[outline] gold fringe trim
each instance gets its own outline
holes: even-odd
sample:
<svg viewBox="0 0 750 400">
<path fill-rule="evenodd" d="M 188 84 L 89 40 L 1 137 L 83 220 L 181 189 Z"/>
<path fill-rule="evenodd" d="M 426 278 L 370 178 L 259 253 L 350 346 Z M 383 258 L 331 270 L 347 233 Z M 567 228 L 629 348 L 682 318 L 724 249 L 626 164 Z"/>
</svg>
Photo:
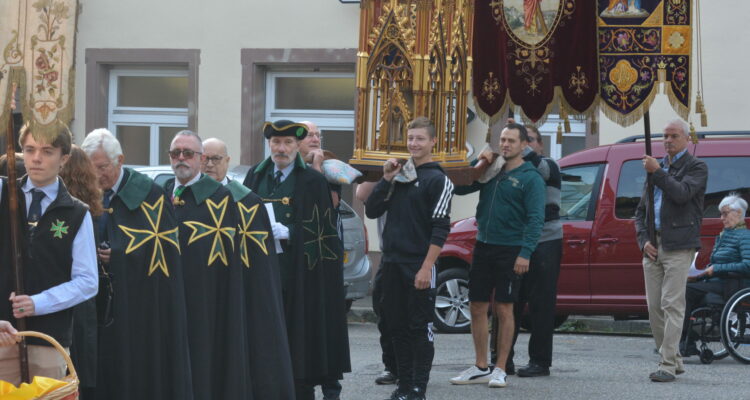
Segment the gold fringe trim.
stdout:
<svg viewBox="0 0 750 400">
<path fill-rule="evenodd" d="M 618 110 L 614 109 L 606 102 L 602 101 L 602 111 L 605 116 L 612 121 L 623 127 L 627 127 L 634 124 L 642 119 L 646 111 L 648 111 L 654 100 L 658 90 L 657 82 L 655 83 L 651 91 L 640 106 L 628 114 L 623 115 Z"/>
<path fill-rule="evenodd" d="M 473 95 L 473 97 L 475 108 L 475 112 L 478 117 L 490 127 L 504 119 L 507 113 L 510 102 L 509 92 L 506 89 L 504 98 L 501 104 L 502 104 L 498 112 L 490 116 L 490 115 L 480 108 L 478 99 L 476 95 Z"/>
<path fill-rule="evenodd" d="M 6 100 L 4 104 L 0 104 L 3 109 L 0 109 L 0 132 L 3 132 L 5 136 L 6 134 L 8 123 L 11 113 L 10 108 L 12 87 L 15 82 L 18 96 L 20 100 L 16 105 L 16 112 L 20 112 L 22 108 L 22 104 L 25 104 L 24 100 L 26 97 L 26 88 L 25 81 L 26 73 L 23 67 L 14 67 L 9 70 L 8 74 L 4 79 L 8 80 L 6 93 L 5 96 Z"/>
</svg>

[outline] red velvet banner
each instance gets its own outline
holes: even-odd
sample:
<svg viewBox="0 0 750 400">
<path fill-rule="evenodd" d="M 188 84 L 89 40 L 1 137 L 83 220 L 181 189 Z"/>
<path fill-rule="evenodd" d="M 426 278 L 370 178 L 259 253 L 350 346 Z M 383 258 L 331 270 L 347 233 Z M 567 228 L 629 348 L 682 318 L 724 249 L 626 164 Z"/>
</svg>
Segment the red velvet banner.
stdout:
<svg viewBox="0 0 750 400">
<path fill-rule="evenodd" d="M 543 118 L 553 106 L 561 102 L 568 113 L 581 114 L 589 112 L 597 97 L 599 90 L 597 55 L 597 27 L 596 2 L 583 0 L 476 0 L 473 45 L 473 91 L 478 114 L 490 124 L 502 119 L 509 103 L 520 106 L 525 117 L 534 122 Z"/>
</svg>

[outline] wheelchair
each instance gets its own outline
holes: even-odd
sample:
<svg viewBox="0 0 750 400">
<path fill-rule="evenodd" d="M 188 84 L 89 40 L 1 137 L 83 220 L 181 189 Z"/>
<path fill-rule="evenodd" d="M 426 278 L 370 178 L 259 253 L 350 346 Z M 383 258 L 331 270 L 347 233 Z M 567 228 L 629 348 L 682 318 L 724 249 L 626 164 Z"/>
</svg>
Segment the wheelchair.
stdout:
<svg viewBox="0 0 750 400">
<path fill-rule="evenodd" d="M 726 304 L 722 311 L 720 323 L 720 332 L 721 342 L 726 352 L 739 362 L 746 364 L 750 364 L 750 288 L 745 288 L 735 293 Z"/>
<path fill-rule="evenodd" d="M 697 348 L 700 361 L 704 364 L 709 364 L 716 360 L 723 359 L 729 355 L 721 340 L 721 318 L 725 301 L 722 296 L 714 293 L 708 293 L 705 300 L 706 305 L 696 308 L 690 315 L 688 325 L 688 335 L 693 337 Z M 681 351 L 685 351 L 684 350 L 681 342 Z"/>
<path fill-rule="evenodd" d="M 694 340 L 701 363 L 706 364 L 725 358 L 730 355 L 737 360 L 746 364 L 750 363 L 750 288 L 742 289 L 742 276 L 731 274 L 725 283 L 722 294 L 714 293 L 706 293 L 704 305 L 693 310 L 689 317 L 687 335 Z M 681 343 L 681 352 L 685 351 L 686 343 Z M 696 354 L 692 353 L 685 356 Z"/>
</svg>

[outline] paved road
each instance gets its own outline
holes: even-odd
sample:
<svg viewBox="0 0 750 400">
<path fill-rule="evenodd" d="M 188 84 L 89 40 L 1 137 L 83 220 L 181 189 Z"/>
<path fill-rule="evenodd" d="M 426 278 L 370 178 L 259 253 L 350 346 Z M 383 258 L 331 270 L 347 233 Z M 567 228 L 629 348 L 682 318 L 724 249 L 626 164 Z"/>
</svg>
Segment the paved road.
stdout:
<svg viewBox="0 0 750 400">
<path fill-rule="evenodd" d="M 550 378 L 524 378 L 510 377 L 508 387 L 503 389 L 490 389 L 483 385 L 453 386 L 447 380 L 472 363 L 470 335 L 437 334 L 436 339 L 436 352 L 428 392 L 429 400 L 464 400 L 505 398 L 526 399 L 563 399 L 567 400 L 588 399 L 660 399 L 750 399 L 750 366 L 737 363 L 730 358 L 703 366 L 695 356 L 686 360 L 687 372 L 674 383 L 660 384 L 649 382 L 647 374 L 655 369 L 658 359 L 653 350 L 652 338 L 636 337 L 578 335 L 555 335 L 555 359 Z M 342 400 L 374 400 L 387 399 L 394 386 L 376 386 L 373 381 L 382 370 L 376 325 L 367 323 L 350 323 L 349 328 L 353 373 L 344 376 Z M 521 334 L 517 348 L 525 349 L 529 335 Z M 526 358 L 516 359 L 517 364 L 525 364 Z"/>
</svg>

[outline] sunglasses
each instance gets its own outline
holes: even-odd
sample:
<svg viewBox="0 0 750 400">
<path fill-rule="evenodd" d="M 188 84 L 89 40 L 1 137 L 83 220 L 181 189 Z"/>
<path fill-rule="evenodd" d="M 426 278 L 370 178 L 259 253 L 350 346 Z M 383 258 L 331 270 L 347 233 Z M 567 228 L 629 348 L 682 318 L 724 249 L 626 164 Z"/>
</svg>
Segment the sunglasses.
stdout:
<svg viewBox="0 0 750 400">
<path fill-rule="evenodd" d="M 181 153 L 185 159 L 192 159 L 196 154 L 201 155 L 202 153 L 187 149 L 176 149 L 168 151 L 169 156 L 173 159 L 178 159 L 180 156 Z"/>
</svg>

